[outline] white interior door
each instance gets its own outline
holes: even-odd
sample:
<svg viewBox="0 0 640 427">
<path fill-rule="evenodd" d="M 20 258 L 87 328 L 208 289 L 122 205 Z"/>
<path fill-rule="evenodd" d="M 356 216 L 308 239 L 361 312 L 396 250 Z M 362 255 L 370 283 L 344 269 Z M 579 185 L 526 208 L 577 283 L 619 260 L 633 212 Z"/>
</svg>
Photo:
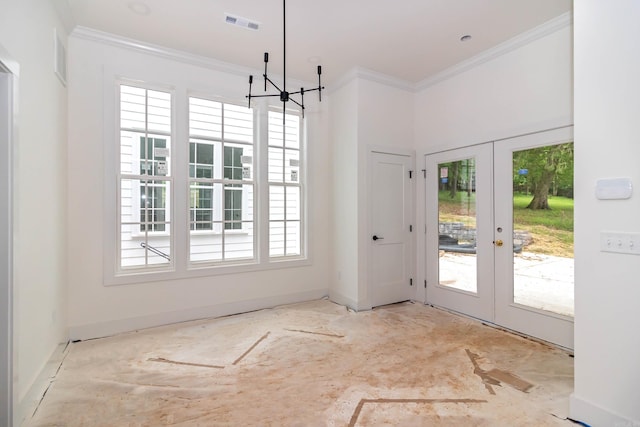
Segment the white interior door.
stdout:
<svg viewBox="0 0 640 427">
<path fill-rule="evenodd" d="M 373 152 L 370 157 L 371 209 L 370 271 L 371 297 L 372 306 L 378 306 L 407 300 L 411 298 L 412 281 L 411 277 L 413 252 L 411 242 L 412 225 L 411 221 L 413 209 L 410 172 L 412 161 L 411 156 Z"/>
<path fill-rule="evenodd" d="M 491 143 L 426 156 L 426 214 L 427 302 L 487 321 L 492 321 L 494 298 L 493 274 L 492 199 L 492 162 L 493 148 Z"/>
</svg>

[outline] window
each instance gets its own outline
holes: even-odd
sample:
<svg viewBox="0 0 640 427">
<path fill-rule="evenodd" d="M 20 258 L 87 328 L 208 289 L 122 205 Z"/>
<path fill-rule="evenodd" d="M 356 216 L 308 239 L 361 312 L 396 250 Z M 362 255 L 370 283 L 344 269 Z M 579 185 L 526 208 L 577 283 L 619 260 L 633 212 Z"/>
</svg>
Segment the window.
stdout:
<svg viewBox="0 0 640 427">
<path fill-rule="evenodd" d="M 171 234 L 171 179 L 170 168 L 172 104 L 171 93 L 124 85 L 120 85 L 120 127 L 118 180 L 119 184 L 119 213 L 120 217 L 119 230 L 118 265 L 120 270 L 150 267 L 165 267 L 171 264 L 172 243 Z"/>
<path fill-rule="evenodd" d="M 152 181 L 142 181 L 140 188 L 140 231 L 165 231 L 166 207 L 166 190 L 167 186 L 163 183 L 159 183 Z M 166 149 L 166 139 L 140 137 L 140 175 L 166 175 L 166 171 L 160 174 L 162 166 L 166 169 L 166 155 L 164 155 L 164 150 L 155 150 L 158 149 Z"/>
<path fill-rule="evenodd" d="M 255 260 L 254 223 L 253 201 L 254 197 L 253 164 L 254 119 L 252 110 L 244 106 L 238 106 L 200 98 L 189 97 L 189 137 L 190 153 L 189 174 L 191 194 L 190 201 L 190 261 L 199 263 L 246 260 Z"/>
<path fill-rule="evenodd" d="M 107 192 L 110 196 L 106 211 L 115 216 L 108 234 L 115 237 L 113 259 L 105 259 L 106 271 L 113 272 L 106 281 L 115 284 L 210 274 L 214 271 L 243 271 L 247 269 L 276 268 L 281 261 L 303 261 L 305 257 L 305 207 L 302 120 L 298 114 L 269 108 L 264 103 L 251 110 L 245 104 L 237 105 L 181 92 L 187 101 L 185 114 L 177 114 L 175 109 L 177 94 L 170 90 L 141 86 L 136 83 L 118 82 L 118 114 L 117 142 L 106 150 L 114 185 Z"/>
<path fill-rule="evenodd" d="M 190 230 L 211 230 L 213 222 L 213 188 L 212 184 L 204 182 L 192 182 L 190 188 Z M 200 178 L 213 179 L 213 168 L 214 148 L 212 144 L 206 143 L 190 142 L 189 176 L 193 178 Z"/>
<path fill-rule="evenodd" d="M 242 185 L 236 184 L 227 184 L 225 187 L 225 229 L 242 229 Z M 234 147 L 224 147 L 224 178 L 230 180 L 243 180 L 242 152 L 242 148 Z"/>
<path fill-rule="evenodd" d="M 303 255 L 302 216 L 302 206 L 303 188 L 301 182 L 301 168 L 300 117 L 296 114 L 269 111 L 268 127 L 268 159 L 269 201 L 269 256 L 273 258 L 299 256 Z"/>
</svg>

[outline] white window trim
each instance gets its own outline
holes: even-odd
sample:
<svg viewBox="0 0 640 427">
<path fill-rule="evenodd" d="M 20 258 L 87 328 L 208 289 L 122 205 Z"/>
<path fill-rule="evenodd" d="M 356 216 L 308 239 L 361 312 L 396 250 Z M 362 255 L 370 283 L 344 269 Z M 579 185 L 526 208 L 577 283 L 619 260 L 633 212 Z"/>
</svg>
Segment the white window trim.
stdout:
<svg viewBox="0 0 640 427">
<path fill-rule="evenodd" d="M 212 143 L 214 147 L 214 176 L 216 159 L 221 159 L 220 176 L 207 179 L 207 182 L 220 185 L 220 194 L 216 194 L 215 189 L 213 196 L 213 210 L 220 212 L 221 216 L 217 221 L 220 225 L 222 231 L 210 230 L 190 230 L 190 223 L 187 229 L 187 270 L 200 270 L 207 267 L 218 269 L 228 266 L 255 264 L 260 262 L 259 248 L 255 231 L 260 228 L 257 213 L 257 194 L 258 183 L 255 171 L 257 167 L 255 157 L 259 140 L 257 133 L 256 109 L 254 107 L 253 114 L 254 133 L 252 142 L 228 141 L 224 136 L 224 131 L 221 139 L 194 135 L 193 139 Z M 227 189 L 225 184 L 229 184 L 224 177 L 224 149 L 227 143 L 231 146 L 251 147 L 254 153 L 252 166 L 254 170 L 253 177 L 250 182 L 254 188 L 253 225 L 254 233 L 252 245 L 254 255 L 249 259 L 230 259 L 194 261 L 190 260 L 191 240 L 192 236 L 222 236 L 222 245 L 226 236 L 250 235 L 246 229 L 225 229 L 225 217 L 224 194 Z M 189 129 L 189 98 L 195 98 L 216 102 L 226 105 L 232 105 L 238 107 L 242 107 L 241 103 L 232 101 L 218 97 L 206 96 L 187 91 L 187 135 L 186 139 L 187 165 L 189 164 L 189 145 L 192 139 Z M 248 197 L 243 190 L 243 217 L 250 211 L 246 208 Z M 187 185 L 189 193 L 191 181 L 198 178 L 191 178 L 187 172 Z M 210 234 L 194 233 L 194 231 L 202 232 L 206 231 Z M 223 113 L 222 126 L 226 116 Z M 187 205 L 187 210 L 190 211 L 190 205 Z M 190 214 L 186 215 L 188 222 Z"/>
<path fill-rule="evenodd" d="M 137 277 L 141 275 L 163 275 L 175 271 L 176 261 L 174 255 L 176 251 L 174 212 L 175 201 L 173 196 L 167 213 L 172 229 L 171 233 L 159 232 L 150 234 L 156 237 L 170 234 L 171 259 L 169 263 L 165 265 L 123 268 L 119 265 L 120 237 L 120 171 L 120 85 L 126 85 L 171 93 L 171 107 L 174 112 L 176 107 L 175 94 L 175 88 L 169 85 L 141 83 L 135 80 L 117 77 L 113 75 L 111 79 L 105 78 L 104 91 L 104 138 L 103 142 L 104 156 L 104 200 L 106 224 L 103 235 L 104 256 L 103 254 L 104 285 L 119 284 L 124 277 Z M 170 139 L 171 161 L 170 170 L 174 171 L 175 133 L 176 124 L 175 114 L 172 113 Z M 172 173 L 170 177 L 164 177 L 169 183 L 173 194 L 175 186 L 175 177 Z"/>
<path fill-rule="evenodd" d="M 188 97 L 193 96 L 216 100 L 221 102 L 242 105 L 242 100 L 232 100 L 208 95 L 191 90 L 186 84 L 169 85 L 160 83 L 150 83 L 145 80 L 121 77 L 108 67 L 104 70 L 103 91 L 103 111 L 104 193 L 103 266 L 103 285 L 108 286 L 131 285 L 145 283 L 242 273 L 305 267 L 313 264 L 308 242 L 310 237 L 309 215 L 312 210 L 307 192 L 309 175 L 307 163 L 306 120 L 301 119 L 301 179 L 304 186 L 301 217 L 302 225 L 301 256 L 269 258 L 268 196 L 268 144 L 258 141 L 268 141 L 268 116 L 269 102 L 265 98 L 255 105 L 254 161 L 254 244 L 256 248 L 256 259 L 215 265 L 208 264 L 189 263 L 189 248 L 187 239 L 176 238 L 184 232 L 189 233 L 188 168 L 183 171 L 175 165 L 188 164 L 188 143 L 180 151 L 178 141 L 188 140 Z M 172 120 L 171 157 L 172 185 L 172 228 L 173 232 L 171 269 L 146 267 L 144 271 L 118 273 L 117 256 L 118 245 L 116 200 L 118 196 L 117 169 L 119 162 L 119 145 L 113 142 L 119 140 L 119 97 L 118 93 L 120 83 L 152 89 L 172 92 Z M 186 194 L 176 191 L 176 183 L 185 183 Z M 188 208 L 180 210 L 174 207 L 184 205 Z"/>
<path fill-rule="evenodd" d="M 298 183 L 287 182 L 286 177 L 283 170 L 283 177 L 284 181 L 281 183 L 271 183 L 267 177 L 266 181 L 267 195 L 266 201 L 270 199 L 268 194 L 270 185 L 275 185 L 284 187 L 286 192 L 286 187 L 293 187 L 300 188 L 300 255 L 282 255 L 270 256 L 268 249 L 266 255 L 270 263 L 279 263 L 308 258 L 307 236 L 309 231 L 307 212 L 309 211 L 307 195 L 307 182 L 308 174 L 307 161 L 306 128 L 306 122 L 300 111 L 285 109 L 284 112 L 281 104 L 267 108 L 267 125 L 268 123 L 268 112 L 270 111 L 298 116 L 299 122 L 299 160 Z M 266 224 L 268 234 L 270 220 L 267 213 Z M 268 133 L 265 142 L 267 140 L 265 156 L 268 156 Z M 284 153 L 285 147 L 283 145 L 283 163 L 285 160 Z M 284 250 L 286 254 L 286 232 L 285 235 L 285 246 Z M 288 221 L 285 220 L 285 229 Z M 268 170 L 268 164 L 264 166 Z M 268 132 L 268 126 L 264 126 L 266 127 Z"/>
</svg>

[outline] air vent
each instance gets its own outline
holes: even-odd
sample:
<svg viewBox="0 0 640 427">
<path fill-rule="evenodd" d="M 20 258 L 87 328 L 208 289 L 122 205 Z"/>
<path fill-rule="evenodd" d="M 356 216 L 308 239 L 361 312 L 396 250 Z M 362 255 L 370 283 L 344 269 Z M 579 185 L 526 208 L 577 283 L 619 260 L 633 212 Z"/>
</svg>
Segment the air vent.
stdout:
<svg viewBox="0 0 640 427">
<path fill-rule="evenodd" d="M 225 22 L 229 24 L 236 25 L 245 28 L 253 30 L 259 30 L 259 23 L 250 20 L 246 18 L 241 17 L 228 14 L 225 14 Z"/>
</svg>

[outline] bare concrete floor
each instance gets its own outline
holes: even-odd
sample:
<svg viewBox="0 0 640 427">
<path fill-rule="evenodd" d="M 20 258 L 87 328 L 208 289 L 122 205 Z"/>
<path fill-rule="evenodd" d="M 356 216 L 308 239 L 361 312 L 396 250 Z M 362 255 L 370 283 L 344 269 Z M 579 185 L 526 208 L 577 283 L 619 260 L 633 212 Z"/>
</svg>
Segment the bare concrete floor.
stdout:
<svg viewBox="0 0 640 427">
<path fill-rule="evenodd" d="M 566 353 L 418 303 L 403 303 L 358 313 L 324 300 L 216 319 L 190 322 L 72 344 L 56 378 L 28 426 L 463 426 L 546 426 L 567 425 L 568 398 L 573 388 L 573 359 Z"/>
<path fill-rule="evenodd" d="M 527 252 L 523 252 L 514 256 L 514 302 L 520 304 L 572 317 L 574 316 L 574 262 L 572 258 L 565 258 Z M 440 283 L 444 285 L 467 291 L 476 292 L 477 272 L 477 258 L 473 255 L 450 253 L 443 253 L 440 257 Z"/>
</svg>

